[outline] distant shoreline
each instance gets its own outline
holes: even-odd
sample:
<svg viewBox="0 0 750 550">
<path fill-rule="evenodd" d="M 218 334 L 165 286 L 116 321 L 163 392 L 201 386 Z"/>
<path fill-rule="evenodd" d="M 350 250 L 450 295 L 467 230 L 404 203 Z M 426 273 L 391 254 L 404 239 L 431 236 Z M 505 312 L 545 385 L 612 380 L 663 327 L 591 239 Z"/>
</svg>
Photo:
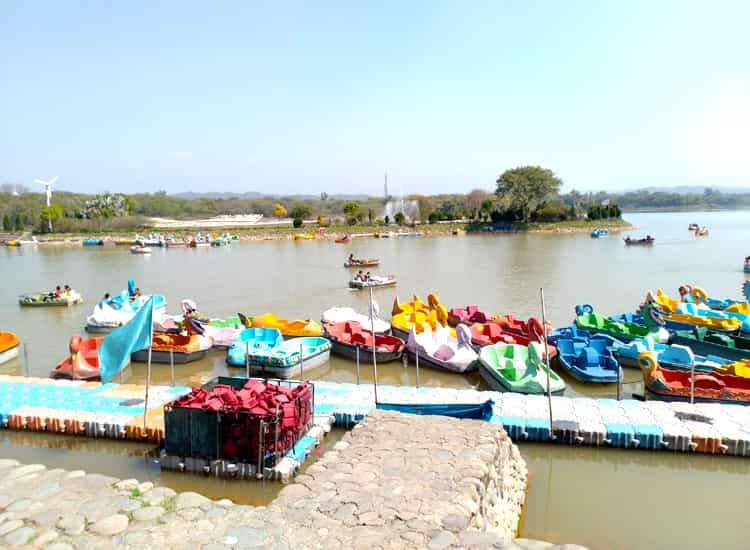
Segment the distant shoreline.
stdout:
<svg viewBox="0 0 750 550">
<path fill-rule="evenodd" d="M 466 231 L 466 224 L 461 222 L 430 224 L 421 224 L 413 226 L 390 226 L 368 225 L 321 227 L 311 224 L 298 228 L 287 225 L 274 225 L 266 224 L 241 228 L 233 227 L 192 228 L 191 231 L 172 231 L 177 234 L 199 233 L 218 234 L 230 233 L 237 236 L 239 242 L 294 240 L 294 234 L 315 234 L 315 240 L 333 240 L 349 235 L 354 239 L 373 238 L 383 237 L 383 234 L 418 231 L 425 237 L 454 236 L 464 234 L 505 234 L 514 233 L 565 234 L 588 233 L 595 227 L 601 227 L 613 232 L 635 230 L 637 227 L 622 219 L 615 220 L 607 219 L 594 221 L 580 220 L 564 222 L 519 224 L 507 231 L 492 231 L 486 230 Z M 93 234 L 66 234 L 36 235 L 40 245 L 81 246 L 85 239 L 102 239 L 118 241 L 134 240 L 137 235 L 144 236 L 155 230 L 143 229 L 139 231 L 104 232 Z M 118 243 L 123 246 L 130 243 Z M 162 230 L 161 234 L 170 233 Z"/>
</svg>

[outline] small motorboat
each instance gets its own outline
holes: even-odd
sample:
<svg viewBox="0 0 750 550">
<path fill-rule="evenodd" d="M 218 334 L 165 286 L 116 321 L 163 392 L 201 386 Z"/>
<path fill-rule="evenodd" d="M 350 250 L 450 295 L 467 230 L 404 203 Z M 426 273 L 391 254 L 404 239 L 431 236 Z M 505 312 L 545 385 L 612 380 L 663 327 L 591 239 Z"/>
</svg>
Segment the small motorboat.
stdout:
<svg viewBox="0 0 750 550">
<path fill-rule="evenodd" d="M 335 239 L 335 243 L 342 244 L 346 244 L 351 243 L 352 239 L 350 235 L 346 235 L 342 236 Z"/>
<path fill-rule="evenodd" d="M 669 401 L 680 401 L 689 400 L 692 386 L 695 401 L 742 404 L 746 405 L 750 404 L 750 378 L 739 376 L 733 373 L 729 374 L 714 372 L 707 373 L 701 372 L 692 373 L 688 370 L 675 370 L 661 368 L 657 359 L 653 352 L 645 351 L 639 357 L 639 364 L 641 368 L 647 393 L 652 398 Z"/>
<path fill-rule="evenodd" d="M 397 281 L 396 277 L 392 275 L 382 276 L 372 275 L 365 280 L 353 278 L 349 282 L 349 288 L 359 290 L 370 288 L 376 288 L 396 285 Z"/>
<path fill-rule="evenodd" d="M 695 236 L 706 236 L 710 233 L 708 227 L 705 226 L 700 228 L 696 228 L 694 231 Z"/>
<path fill-rule="evenodd" d="M 526 346 L 499 343 L 483 347 L 479 355 L 480 364 L 479 371 L 481 376 L 494 391 L 508 391 L 527 394 L 545 394 L 547 390 L 547 373 L 549 372 L 550 391 L 554 395 L 562 395 L 565 389 L 565 382 L 552 369 L 548 369 L 543 359 L 543 352 L 542 345 L 537 342 L 533 342 Z"/>
<path fill-rule="evenodd" d="M 750 273 L 750 256 L 746 256 L 744 261 L 743 268 L 744 272 L 746 273 Z"/>
<path fill-rule="evenodd" d="M 609 234 L 608 230 L 603 228 L 595 227 L 594 227 L 590 235 L 593 238 L 598 238 L 607 237 Z"/>
<path fill-rule="evenodd" d="M 209 239 L 205 238 L 198 234 L 196 237 L 189 241 L 189 247 L 194 248 L 203 248 L 210 247 L 211 243 Z"/>
<path fill-rule="evenodd" d="M 65 307 L 82 303 L 83 300 L 80 294 L 73 290 L 55 296 L 53 292 L 49 292 L 32 294 L 26 294 L 19 296 L 19 305 L 26 307 L 47 307 L 52 306 Z"/>
<path fill-rule="evenodd" d="M 450 309 L 448 313 L 448 324 L 454 327 L 461 323 L 468 325 L 472 325 L 476 323 L 486 323 L 490 321 L 491 315 L 488 313 L 479 309 L 477 305 L 468 305 L 465 307 L 455 307 Z"/>
<path fill-rule="evenodd" d="M 696 223 L 690 223 L 688 226 L 688 230 L 690 231 L 694 231 L 699 229 L 699 225 Z"/>
<path fill-rule="evenodd" d="M 438 324 L 433 329 L 425 329 L 418 333 L 416 327 L 412 326 L 406 345 L 406 349 L 411 357 L 418 355 L 420 365 L 426 365 L 438 369 L 459 373 L 473 372 L 477 369 L 477 355 L 471 344 L 471 331 L 466 325 L 461 324 L 456 327 L 454 336 L 451 328 Z"/>
<path fill-rule="evenodd" d="M 350 258 L 344 263 L 344 267 L 350 268 L 363 267 L 370 267 L 379 265 L 379 259 L 375 258 L 363 259 Z"/>
<path fill-rule="evenodd" d="M 322 336 L 323 332 L 322 328 L 320 324 L 310 319 L 302 320 L 289 320 L 277 317 L 274 313 L 267 313 L 253 318 L 251 323 L 252 327 L 269 328 L 273 328 L 278 329 L 285 338 Z"/>
<path fill-rule="evenodd" d="M 623 377 L 619 362 L 613 357 L 612 348 L 621 342 L 605 334 L 597 334 L 583 341 L 579 338 L 557 338 L 556 345 L 558 352 L 558 361 L 561 368 L 580 382 L 606 384 L 615 383 Z"/>
<path fill-rule="evenodd" d="M 94 381 L 100 379 L 99 362 L 98 352 L 104 338 L 102 337 L 83 339 L 80 335 L 76 334 L 71 337 L 69 343 L 70 355 L 61 361 L 54 370 L 50 373 L 50 377 L 56 379 L 60 379 Z"/>
<path fill-rule="evenodd" d="M 636 245 L 651 245 L 655 242 L 655 238 L 648 235 L 647 237 L 641 238 L 636 239 L 629 236 L 625 237 L 624 240 L 625 245 L 631 246 Z"/>
<path fill-rule="evenodd" d="M 82 245 L 85 246 L 102 246 L 103 244 L 103 240 L 101 239 L 90 238 L 88 239 L 83 239 L 82 241 Z"/>
<path fill-rule="evenodd" d="M 131 247 L 130 248 L 130 252 L 133 254 L 150 254 L 152 253 L 152 249 L 150 247 L 138 244 L 135 245 Z"/>
<path fill-rule="evenodd" d="M 247 367 L 251 374 L 272 378 L 286 379 L 304 376 L 307 371 L 323 366 L 330 360 L 331 343 L 324 337 L 300 337 L 283 340 L 281 332 L 276 328 L 256 327 L 243 330 L 238 338 L 227 351 L 226 361 L 229 366 Z"/>
<path fill-rule="evenodd" d="M 186 242 L 181 238 L 168 238 L 165 243 L 165 244 L 167 248 L 178 247 L 184 247 L 186 246 Z"/>
<path fill-rule="evenodd" d="M 0 365 L 11 360 L 18 356 L 20 347 L 19 339 L 15 333 L 4 331 L 0 331 Z"/>
<path fill-rule="evenodd" d="M 514 344 L 528 346 L 532 341 L 536 341 L 520 334 L 506 331 L 500 325 L 493 322 L 487 323 L 476 323 L 470 326 L 472 337 L 472 344 L 477 352 L 484 346 L 497 343 Z M 557 348 L 549 342 L 547 348 L 549 350 L 550 358 L 554 358 L 557 354 Z"/>
<path fill-rule="evenodd" d="M 340 323 L 350 321 L 357 322 L 369 332 L 372 327 L 377 334 L 384 334 L 390 332 L 391 327 L 390 323 L 381 319 L 379 315 L 379 307 L 377 302 L 373 299 L 372 306 L 373 310 L 372 314 L 373 322 L 373 327 L 370 326 L 370 319 L 368 315 L 357 313 L 353 308 L 345 307 L 335 307 L 325 310 L 322 315 L 322 323 Z"/>
<path fill-rule="evenodd" d="M 373 363 L 373 356 L 372 333 L 362 327 L 359 322 L 353 321 L 334 323 L 324 323 L 323 327 L 326 335 L 331 341 L 333 354 L 355 360 L 359 357 L 360 362 Z M 375 359 L 380 363 L 394 361 L 401 358 L 405 345 L 402 339 L 394 336 L 375 334 Z"/>
</svg>

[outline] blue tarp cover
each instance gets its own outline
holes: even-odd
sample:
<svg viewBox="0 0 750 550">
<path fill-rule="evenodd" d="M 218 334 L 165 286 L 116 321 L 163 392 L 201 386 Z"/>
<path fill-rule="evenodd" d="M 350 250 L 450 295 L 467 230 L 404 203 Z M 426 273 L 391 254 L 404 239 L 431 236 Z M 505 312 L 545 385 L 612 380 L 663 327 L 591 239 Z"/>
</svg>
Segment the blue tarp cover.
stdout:
<svg viewBox="0 0 750 550">
<path fill-rule="evenodd" d="M 443 404 L 412 404 L 378 403 L 376 405 L 377 409 L 395 411 L 408 414 L 427 415 L 439 415 L 460 418 L 490 420 L 495 402 L 491 399 L 480 403 L 464 404 L 459 403 Z"/>
</svg>

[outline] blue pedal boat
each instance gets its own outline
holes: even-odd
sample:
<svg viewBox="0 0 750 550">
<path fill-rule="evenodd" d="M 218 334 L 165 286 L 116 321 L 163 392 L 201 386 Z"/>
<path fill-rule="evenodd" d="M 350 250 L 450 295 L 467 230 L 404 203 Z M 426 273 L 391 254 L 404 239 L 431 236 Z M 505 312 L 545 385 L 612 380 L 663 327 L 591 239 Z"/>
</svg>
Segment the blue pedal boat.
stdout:
<svg viewBox="0 0 750 550">
<path fill-rule="evenodd" d="M 602 334 L 584 338 L 580 337 L 570 338 L 558 338 L 556 344 L 558 351 L 558 360 L 562 368 L 570 375 L 582 382 L 604 384 L 615 383 L 622 378 L 622 371 L 618 362 L 612 354 L 612 348 L 620 343 L 620 341 L 607 335 Z"/>
</svg>

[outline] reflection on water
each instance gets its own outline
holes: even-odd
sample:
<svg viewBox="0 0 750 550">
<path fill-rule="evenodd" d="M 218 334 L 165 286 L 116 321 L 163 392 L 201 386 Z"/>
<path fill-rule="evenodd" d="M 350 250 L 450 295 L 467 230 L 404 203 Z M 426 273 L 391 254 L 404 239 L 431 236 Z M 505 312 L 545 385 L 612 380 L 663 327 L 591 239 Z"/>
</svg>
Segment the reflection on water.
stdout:
<svg viewBox="0 0 750 550">
<path fill-rule="evenodd" d="M 747 548 L 746 508 L 744 504 L 750 470 L 750 460 L 735 457 L 682 454 L 661 452 L 552 446 L 528 443 L 519 446 L 529 468 L 530 480 L 521 533 L 524 537 L 541 538 L 560 543 L 572 541 L 596 549 L 682 548 Z"/>
<path fill-rule="evenodd" d="M 266 505 L 276 496 L 284 485 L 278 482 L 249 480 L 225 480 L 198 474 L 174 472 L 160 469 L 158 461 L 158 451 L 154 446 L 127 441 L 117 441 L 53 434 L 0 430 L 0 457 L 16 459 L 26 464 L 41 463 L 51 468 L 62 468 L 68 470 L 80 469 L 121 478 L 134 478 L 140 481 L 149 481 L 172 488 L 176 491 L 197 491 L 214 499 L 228 498 L 239 504 Z M 334 429 L 318 448 L 314 449 L 302 468 L 302 472 L 312 464 L 346 432 L 342 429 Z"/>
<path fill-rule="evenodd" d="M 557 325 L 571 321 L 575 304 L 589 303 L 604 314 L 635 310 L 649 289 L 663 288 L 672 296 L 683 282 L 702 286 L 714 297 L 738 296 L 744 256 L 750 254 L 749 212 L 634 214 L 625 216 L 641 228 L 633 236 L 649 233 L 658 239 L 653 247 L 625 247 L 619 235 L 593 240 L 586 234 L 559 235 L 551 234 L 475 235 L 441 238 L 356 240 L 349 246 L 326 241 L 264 242 L 209 249 L 156 249 L 151 256 L 134 256 L 124 247 L 54 248 L 0 248 L 0 329 L 15 331 L 27 346 L 30 374 L 44 377 L 66 355 L 70 334 L 81 331 L 87 315 L 104 292 L 120 292 L 131 275 L 144 291 L 166 294 L 170 311 L 177 312 L 181 298 L 193 298 L 204 313 L 214 316 L 272 311 L 285 318 L 319 318 L 325 308 L 347 305 L 366 312 L 367 294 L 347 289 L 348 271 L 341 266 L 348 253 L 382 259 L 379 272 L 396 274 L 398 287 L 374 291 L 386 319 L 396 294 L 405 299 L 435 291 L 448 307 L 475 304 L 490 312 L 511 313 L 520 318 L 539 314 L 539 288 L 544 286 L 549 318 Z M 742 460 L 642 452 L 522 446 L 533 473 L 523 530 L 523 535 L 585 543 L 593 548 L 686 547 L 708 540 L 720 542 L 715 546 L 734 547 L 743 531 L 735 516 L 744 505 L 744 491 L 731 492 L 732 484 L 745 471 Z M 274 493 L 276 484 L 227 483 L 192 475 L 162 473 L 140 453 L 148 448 L 131 444 L 95 441 L 87 448 L 81 439 L 0 433 L 3 455 L 47 463 L 66 459 L 65 468 L 89 468 L 120 477 L 155 478 L 177 489 L 191 489 L 244 502 L 264 502 Z M 17 295 L 51 288 L 66 283 L 81 291 L 87 303 L 73 308 L 18 308 Z M 176 382 L 194 387 L 220 374 L 243 373 L 242 369 L 227 369 L 222 352 L 213 352 L 199 362 L 176 367 Z M 478 375 L 459 375 L 422 368 L 419 375 L 420 385 L 469 388 L 483 387 Z M 354 363 L 334 357 L 326 367 L 304 373 L 313 379 L 356 382 Z M 414 365 L 378 364 L 379 382 L 408 385 L 417 383 Z M 585 385 L 567 378 L 567 395 L 615 396 L 616 388 Z M 643 393 L 640 372 L 626 368 L 622 394 Z M 123 374 L 126 382 L 144 382 L 145 364 L 134 364 Z M 155 383 L 170 383 L 170 366 L 154 365 L 152 378 Z M 697 238 L 686 230 L 690 221 L 711 227 L 710 237 Z M 0 367 L 0 374 L 20 374 L 26 371 L 20 358 Z M 33 441 L 66 441 L 60 448 L 48 449 L 22 442 L 17 436 Z M 700 504 L 707 502 L 706 495 L 723 506 L 703 507 L 704 522 L 697 521 Z M 361 365 L 360 380 L 372 382 L 372 365 Z"/>
</svg>

